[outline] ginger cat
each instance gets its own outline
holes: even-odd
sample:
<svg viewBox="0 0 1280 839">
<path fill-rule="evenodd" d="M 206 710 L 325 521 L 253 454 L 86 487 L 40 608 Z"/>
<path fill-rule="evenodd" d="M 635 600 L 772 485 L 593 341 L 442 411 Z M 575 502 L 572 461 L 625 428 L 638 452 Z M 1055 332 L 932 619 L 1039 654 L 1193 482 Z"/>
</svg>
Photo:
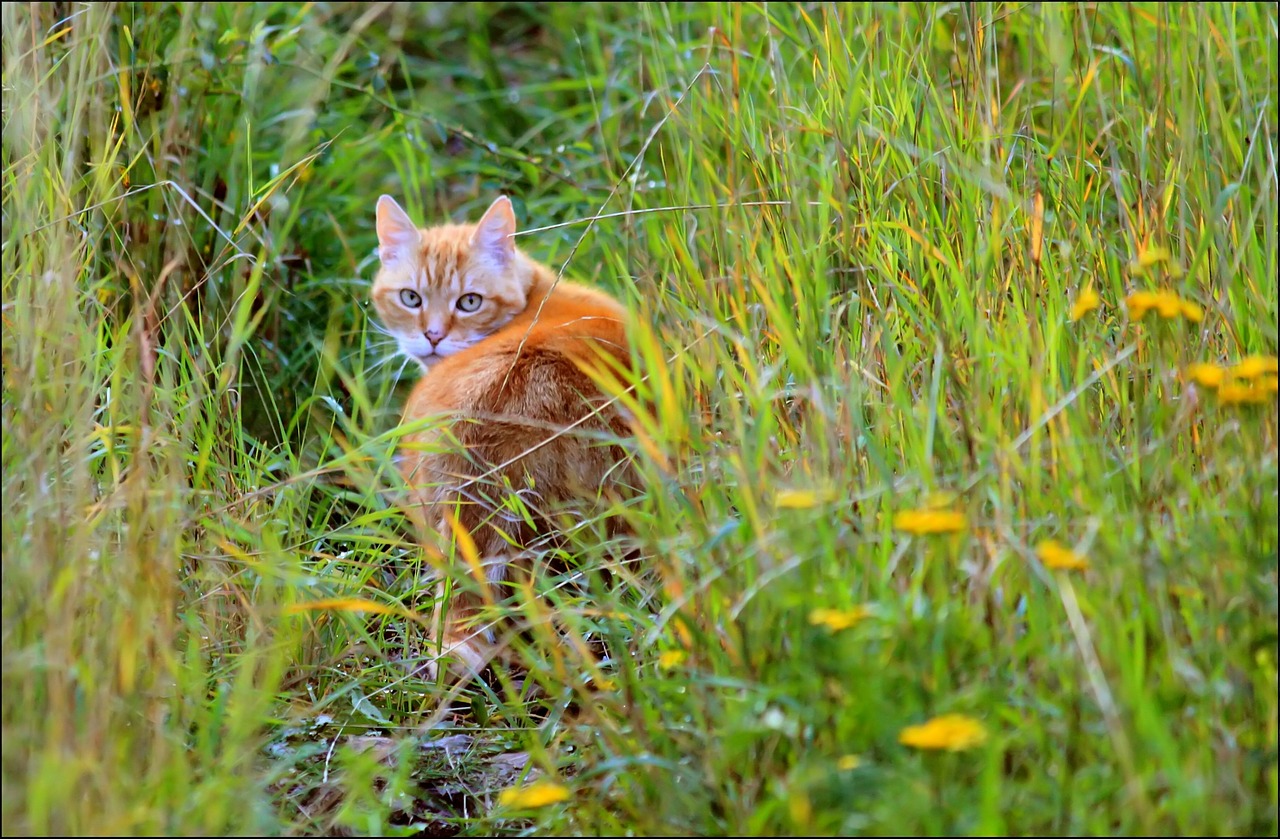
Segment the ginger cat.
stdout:
<svg viewBox="0 0 1280 839">
<path fill-rule="evenodd" d="M 476 676 L 498 651 L 493 630 L 476 621 L 480 607 L 501 597 L 493 586 L 528 565 L 522 551 L 553 539 L 558 526 L 545 515 L 573 501 L 588 501 L 626 489 L 634 476 L 620 446 L 599 440 L 631 436 L 627 422 L 603 396 L 582 367 L 602 367 L 606 356 L 630 367 L 623 306 L 603 292 L 557 280 L 554 272 L 526 256 L 514 245 L 515 219 L 510 200 L 500 195 L 476 224 L 449 224 L 419 230 L 393 198 L 383 194 L 377 202 L 376 221 L 381 266 L 371 290 L 375 308 L 403 352 L 427 368 L 406 402 L 402 423 L 443 416 L 448 422 L 405 436 L 401 469 L 409 488 L 409 509 L 423 543 L 454 538 L 451 516 L 474 541 L 483 569 L 469 569 L 470 585 L 454 587 L 444 619 L 442 646 L 457 676 Z M 513 491 L 533 513 L 533 525 L 501 504 Z"/>
</svg>

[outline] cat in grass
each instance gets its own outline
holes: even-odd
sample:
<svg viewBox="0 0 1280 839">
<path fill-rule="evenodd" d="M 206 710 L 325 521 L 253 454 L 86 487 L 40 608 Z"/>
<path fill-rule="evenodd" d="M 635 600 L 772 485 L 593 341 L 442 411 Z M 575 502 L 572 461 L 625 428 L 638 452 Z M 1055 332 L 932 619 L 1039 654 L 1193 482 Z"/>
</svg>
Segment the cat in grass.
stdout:
<svg viewBox="0 0 1280 839">
<path fill-rule="evenodd" d="M 461 528 L 474 544 L 480 567 L 469 567 L 463 548 L 453 552 L 459 565 L 446 612 L 432 623 L 443 628 L 441 651 L 449 657 L 451 676 L 475 676 L 499 651 L 494 629 L 482 621 L 483 605 L 501 599 L 501 583 L 530 570 L 529 548 L 550 545 L 565 519 L 555 513 L 603 497 L 616 497 L 634 483 L 634 475 L 618 441 L 632 434 L 624 416 L 599 390 L 588 371 L 629 369 L 631 361 L 624 329 L 625 309 L 604 292 L 564 281 L 515 247 L 516 222 L 510 199 L 499 195 L 477 223 L 418 228 L 393 198 L 383 194 L 376 204 L 376 227 L 381 265 L 371 290 L 375 309 L 403 352 L 425 368 L 406 403 L 402 423 L 441 417 L 442 421 L 403 438 L 401 468 L 409 489 L 409 512 L 425 548 L 456 539 Z M 531 514 L 528 518 L 503 505 L 512 493 Z"/>
</svg>

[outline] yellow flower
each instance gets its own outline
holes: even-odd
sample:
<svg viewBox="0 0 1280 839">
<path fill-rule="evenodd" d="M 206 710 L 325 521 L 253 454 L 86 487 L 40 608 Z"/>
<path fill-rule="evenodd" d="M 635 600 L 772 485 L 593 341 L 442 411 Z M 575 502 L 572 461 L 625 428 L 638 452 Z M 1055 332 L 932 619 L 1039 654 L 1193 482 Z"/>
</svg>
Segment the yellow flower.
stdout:
<svg viewBox="0 0 1280 839">
<path fill-rule="evenodd" d="M 907 727 L 900 733 L 899 742 L 904 745 L 923 750 L 937 750 L 960 751 L 970 749 L 982 744 L 987 739 L 987 732 L 984 726 L 974 718 L 958 714 L 947 714 L 933 719 L 921 725 Z"/>
<path fill-rule="evenodd" d="M 617 687 L 616 681 L 610 678 L 601 678 L 595 681 L 596 688 L 601 691 L 615 691 Z"/>
<path fill-rule="evenodd" d="M 1177 296 L 1166 292 L 1157 292 L 1155 295 L 1155 308 L 1160 317 L 1167 319 L 1172 319 L 1177 317 L 1182 310 L 1182 303 Z"/>
<path fill-rule="evenodd" d="M 838 496 L 834 490 L 782 490 L 776 493 L 774 500 L 775 507 L 782 509 L 802 509 L 815 507 L 834 500 Z"/>
<path fill-rule="evenodd" d="M 538 781 L 527 786 L 510 788 L 502 791 L 499 796 L 499 802 L 500 806 L 524 809 L 538 808 L 566 801 L 571 797 L 568 789 L 560 784 L 548 781 Z"/>
<path fill-rule="evenodd" d="M 1217 391 L 1219 402 L 1225 405 L 1264 404 L 1273 400 L 1271 394 L 1275 392 L 1273 387 L 1264 382 L 1258 385 L 1251 385 L 1223 384 Z"/>
<path fill-rule="evenodd" d="M 1131 274 L 1138 275 L 1144 274 L 1148 268 L 1160 262 L 1170 261 L 1172 257 L 1168 249 L 1156 247 L 1148 249 L 1143 247 L 1136 258 L 1127 265 Z"/>
<path fill-rule="evenodd" d="M 1181 298 L 1172 292 L 1164 291 L 1153 292 L 1149 291 L 1137 291 L 1127 296 L 1125 302 L 1130 320 L 1140 320 L 1150 311 L 1154 309 L 1162 318 L 1173 319 L 1181 316 L 1190 322 L 1200 322 L 1203 318 L 1203 310 L 1195 303 Z"/>
<path fill-rule="evenodd" d="M 1233 376 L 1248 379 L 1254 379 L 1267 374 L 1275 374 L 1280 372 L 1280 364 L 1276 356 L 1266 356 L 1252 355 L 1243 359 L 1236 365 L 1231 370 Z"/>
<path fill-rule="evenodd" d="M 1201 386 L 1212 389 L 1219 387 L 1223 382 L 1226 371 L 1220 366 L 1209 363 L 1194 363 L 1186 368 L 1187 376 Z"/>
<path fill-rule="evenodd" d="M 1179 300 L 1179 311 L 1183 318 L 1190 322 L 1197 323 L 1203 321 L 1203 311 L 1199 305 L 1191 301 L 1183 300 Z"/>
<path fill-rule="evenodd" d="M 848 610 L 839 610 L 824 608 L 814 609 L 809 616 L 810 625 L 824 625 L 834 632 L 850 628 L 870 616 L 870 609 L 866 606 L 857 606 Z"/>
<path fill-rule="evenodd" d="M 1206 387 L 1219 389 L 1218 395 L 1220 403 L 1229 405 L 1242 404 L 1261 404 L 1271 401 L 1268 395 L 1277 393 L 1277 378 L 1274 374 L 1277 368 L 1277 359 L 1273 356 L 1254 356 L 1246 357 L 1228 370 L 1217 365 L 1198 363 L 1189 366 L 1186 371 L 1189 378 Z M 1256 380 L 1242 384 L 1232 381 L 1232 377 L 1237 379 Z"/>
<path fill-rule="evenodd" d="M 663 669 L 672 669 L 678 666 L 684 662 L 686 658 L 686 653 L 681 650 L 672 650 L 661 653 L 658 660 L 659 667 Z"/>
<path fill-rule="evenodd" d="M 1154 293 L 1145 291 L 1133 292 L 1125 298 L 1125 302 L 1129 318 L 1133 320 L 1141 320 L 1149 310 L 1155 307 L 1157 298 Z"/>
<path fill-rule="evenodd" d="M 919 535 L 963 531 L 966 526 L 966 520 L 963 514 L 957 511 L 939 510 L 912 510 L 899 512 L 894 516 L 893 524 L 896 529 Z"/>
<path fill-rule="evenodd" d="M 1086 288 L 1079 295 L 1075 303 L 1071 308 L 1069 316 L 1070 320 L 1074 322 L 1079 320 L 1090 312 L 1098 308 L 1101 302 L 1099 296 L 1090 288 Z"/>
<path fill-rule="evenodd" d="M 855 769 L 862 765 L 862 760 L 858 755 L 852 754 L 841 756 L 837 762 L 837 768 L 841 771 L 850 771 Z"/>
<path fill-rule="evenodd" d="M 1036 555 L 1047 568 L 1058 570 L 1084 570 L 1088 568 L 1088 562 L 1073 551 L 1067 548 L 1057 541 L 1050 539 L 1041 542 L 1036 549 Z"/>
</svg>

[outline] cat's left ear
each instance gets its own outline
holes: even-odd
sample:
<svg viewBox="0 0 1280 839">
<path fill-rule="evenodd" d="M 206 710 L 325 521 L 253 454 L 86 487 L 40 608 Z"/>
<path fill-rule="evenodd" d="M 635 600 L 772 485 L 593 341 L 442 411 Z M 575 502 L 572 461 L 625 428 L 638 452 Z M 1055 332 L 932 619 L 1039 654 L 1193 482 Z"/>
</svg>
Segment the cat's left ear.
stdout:
<svg viewBox="0 0 1280 839">
<path fill-rule="evenodd" d="M 515 251 L 514 235 L 516 231 L 514 211 L 510 200 L 505 196 L 499 196 L 490 206 L 478 223 L 472 239 L 472 246 L 492 263 L 501 268 L 507 267 L 514 259 Z"/>
<path fill-rule="evenodd" d="M 383 194 L 378 200 L 376 207 L 376 230 L 379 242 L 378 256 L 384 264 L 399 261 L 407 261 L 411 256 L 413 251 L 420 243 L 420 233 L 400 205 L 391 196 Z"/>
</svg>

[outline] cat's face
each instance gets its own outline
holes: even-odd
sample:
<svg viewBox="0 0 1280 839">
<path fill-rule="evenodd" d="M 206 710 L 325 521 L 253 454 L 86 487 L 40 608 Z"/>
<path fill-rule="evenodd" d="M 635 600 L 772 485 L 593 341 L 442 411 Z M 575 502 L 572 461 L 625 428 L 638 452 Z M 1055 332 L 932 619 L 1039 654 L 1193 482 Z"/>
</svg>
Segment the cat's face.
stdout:
<svg viewBox="0 0 1280 839">
<path fill-rule="evenodd" d="M 384 194 L 377 202 L 376 223 L 382 265 L 373 283 L 372 300 L 382 321 L 396 339 L 400 351 L 427 367 L 443 358 L 461 352 L 496 331 L 525 309 L 532 278 L 532 264 L 514 247 L 515 219 L 510 201 L 504 195 L 495 200 L 478 223 L 471 225 L 446 225 L 419 230 L 393 199 Z"/>
</svg>

